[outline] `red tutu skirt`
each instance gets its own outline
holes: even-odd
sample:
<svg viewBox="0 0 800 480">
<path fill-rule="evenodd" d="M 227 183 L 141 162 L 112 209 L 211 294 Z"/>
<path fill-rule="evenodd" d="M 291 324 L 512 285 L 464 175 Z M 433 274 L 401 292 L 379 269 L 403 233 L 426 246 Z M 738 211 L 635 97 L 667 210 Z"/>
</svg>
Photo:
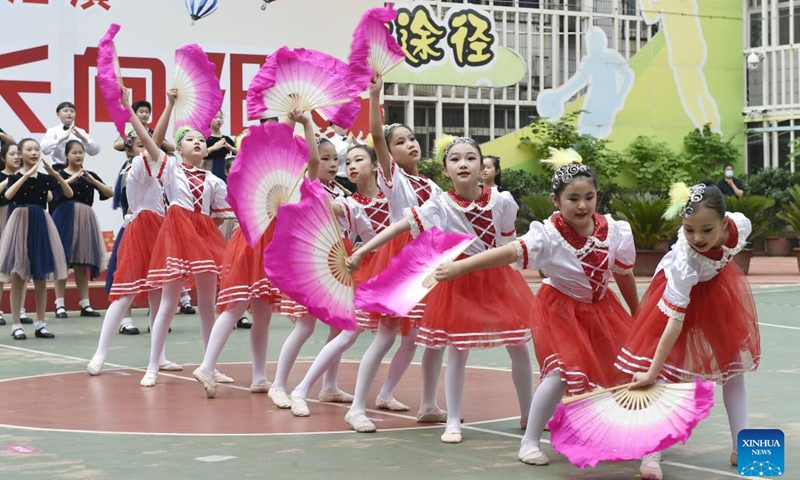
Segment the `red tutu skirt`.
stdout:
<svg viewBox="0 0 800 480">
<path fill-rule="evenodd" d="M 669 382 L 683 382 L 692 381 L 696 378 L 723 383 L 732 376 L 751 370 L 756 370 L 760 361 L 760 337 L 756 309 L 748 281 L 735 262 L 729 262 L 713 279 L 699 283 L 692 289 L 681 332 L 660 373 L 659 377 Z M 638 310 L 631 333 L 617 359 L 616 366 L 627 374 L 648 371 L 657 346 L 669 318 L 657 307 L 666 287 L 666 278 L 662 270 L 656 275 L 644 296 Z"/>
<path fill-rule="evenodd" d="M 155 288 L 159 288 L 168 282 L 188 277 L 200 273 L 212 273 L 219 274 L 226 249 L 226 242 L 214 221 L 209 216 L 202 213 L 190 211 L 174 204 L 169 207 L 164 221 L 158 233 L 153 250 L 147 281 Z"/>
<path fill-rule="evenodd" d="M 567 394 L 572 395 L 588 392 L 597 388 L 614 386 L 625 382 L 629 377 L 613 367 L 614 361 L 631 327 L 632 321 L 631 316 L 609 289 L 601 300 L 590 303 L 582 302 L 562 293 L 550 285 L 544 284 L 538 292 L 534 307 L 532 332 L 534 347 L 542 378 L 556 371 L 568 385 Z"/>
<path fill-rule="evenodd" d="M 113 282 L 109 294 L 109 301 L 113 301 L 122 297 L 132 295 L 136 295 L 153 289 L 147 281 L 154 246 L 153 237 L 153 232 L 159 232 L 165 218 L 153 211 L 143 210 L 127 225 L 117 250 L 117 266 L 113 276 Z"/>
<path fill-rule="evenodd" d="M 442 348 L 450 344 L 459 349 L 485 348 L 523 344 L 531 340 L 531 314 L 535 296 L 520 273 L 507 266 L 470 272 L 454 280 L 438 284 L 427 297 L 426 307 L 417 339 L 417 344 L 431 348 Z"/>
<path fill-rule="evenodd" d="M 360 268 L 354 276 L 356 286 L 378 275 L 388 267 L 391 261 L 413 238 L 410 232 L 404 232 L 396 237 L 372 254 L 365 257 Z M 376 332 L 381 321 L 388 320 L 400 319 L 399 333 L 404 336 L 411 330 L 420 326 L 425 309 L 425 303 L 420 303 L 415 306 L 406 317 L 398 317 L 359 310 L 355 313 L 358 327 L 365 330 Z"/>
<path fill-rule="evenodd" d="M 237 228 L 233 233 L 227 247 L 220 280 L 220 287 L 217 300 L 218 311 L 222 312 L 235 303 L 257 298 L 273 304 L 279 303 L 281 299 L 281 292 L 271 284 L 266 275 L 264 267 L 263 252 L 273 238 L 276 222 L 273 221 L 258 243 L 255 248 L 250 247 L 241 229 Z"/>
</svg>

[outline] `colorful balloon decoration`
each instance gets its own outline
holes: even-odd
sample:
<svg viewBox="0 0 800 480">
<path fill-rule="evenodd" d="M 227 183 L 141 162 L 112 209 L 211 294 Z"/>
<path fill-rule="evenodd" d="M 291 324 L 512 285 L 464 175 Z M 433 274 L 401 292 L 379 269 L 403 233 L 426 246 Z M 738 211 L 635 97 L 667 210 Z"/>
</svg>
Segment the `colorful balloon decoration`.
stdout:
<svg viewBox="0 0 800 480">
<path fill-rule="evenodd" d="M 184 0 L 185 6 L 192 20 L 193 26 L 196 21 L 209 15 L 217 9 L 219 1 L 217 0 Z"/>
</svg>

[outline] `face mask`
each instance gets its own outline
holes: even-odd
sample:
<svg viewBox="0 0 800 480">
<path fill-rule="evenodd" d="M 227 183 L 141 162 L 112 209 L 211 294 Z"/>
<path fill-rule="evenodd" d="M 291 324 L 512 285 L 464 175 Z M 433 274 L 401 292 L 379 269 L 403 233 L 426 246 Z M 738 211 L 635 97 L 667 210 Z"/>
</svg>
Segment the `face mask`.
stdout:
<svg viewBox="0 0 800 480">
<path fill-rule="evenodd" d="M 725 172 L 725 176 L 728 178 L 733 178 L 734 176 L 734 171 L 730 170 L 726 171 Z"/>
</svg>

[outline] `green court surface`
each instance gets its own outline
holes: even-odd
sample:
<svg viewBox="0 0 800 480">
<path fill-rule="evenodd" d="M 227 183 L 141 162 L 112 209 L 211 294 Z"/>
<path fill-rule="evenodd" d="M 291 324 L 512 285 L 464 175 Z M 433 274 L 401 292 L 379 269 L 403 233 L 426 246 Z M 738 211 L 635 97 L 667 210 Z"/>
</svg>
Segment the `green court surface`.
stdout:
<svg viewBox="0 0 800 480">
<path fill-rule="evenodd" d="M 467 479 L 638 479 L 638 462 L 606 463 L 594 469 L 578 470 L 544 444 L 552 464 L 544 467 L 525 466 L 516 459 L 520 439 L 519 412 L 507 368 L 510 364 L 504 349 L 473 351 L 465 387 L 464 442 L 455 446 L 440 443 L 443 425 L 421 426 L 414 422 L 419 393 L 419 369 L 413 365 L 399 387 L 398 399 L 413 405 L 410 412 L 385 413 L 370 411 L 380 430 L 374 434 L 354 434 L 343 420 L 346 406 L 309 402 L 312 417 L 296 420 L 288 410 L 277 410 L 265 394 L 250 394 L 248 330 L 234 330 L 220 361 L 220 370 L 233 375 L 238 382 L 209 401 L 190 373 L 201 358 L 198 316 L 177 315 L 168 342 L 168 357 L 186 367 L 176 375 L 160 375 L 157 387 L 147 390 L 137 386 L 149 351 L 149 335 L 115 337 L 106 368 L 100 377 L 89 377 L 84 369 L 95 348 L 102 319 L 84 319 L 71 312 L 71 318 L 48 322 L 57 339 L 35 339 L 28 325 L 29 340 L 14 342 L 6 325 L 0 343 L 0 479 L 203 479 L 207 478 L 348 479 L 452 478 Z M 800 479 L 800 286 L 796 285 L 753 286 L 761 324 L 762 360 L 759 371 L 747 374 L 752 428 L 781 428 L 786 434 L 786 478 Z M 716 387 L 715 405 L 708 419 L 699 424 L 689 442 L 664 452 L 663 468 L 666 479 L 699 480 L 736 478 L 740 475 L 727 461 L 732 447 L 720 387 Z M 370 333 L 365 333 L 345 355 L 340 374 L 340 387 L 352 393 L 357 363 L 370 342 Z M 284 318 L 273 316 L 270 333 L 268 374 L 273 378 L 278 351 L 293 325 Z M 321 324 L 303 350 L 288 387 L 294 386 L 326 339 L 327 329 Z M 181 422 L 204 433 L 178 433 Z M 82 428 L 81 415 L 92 415 L 92 427 Z M 136 325 L 146 327 L 145 310 L 137 313 Z M 155 425 L 157 434 L 138 431 L 142 425 Z M 382 369 L 375 384 L 379 385 L 386 372 Z M 254 434 L 238 434 L 240 426 Z M 383 427 L 390 423 L 403 426 L 393 429 Z"/>
</svg>

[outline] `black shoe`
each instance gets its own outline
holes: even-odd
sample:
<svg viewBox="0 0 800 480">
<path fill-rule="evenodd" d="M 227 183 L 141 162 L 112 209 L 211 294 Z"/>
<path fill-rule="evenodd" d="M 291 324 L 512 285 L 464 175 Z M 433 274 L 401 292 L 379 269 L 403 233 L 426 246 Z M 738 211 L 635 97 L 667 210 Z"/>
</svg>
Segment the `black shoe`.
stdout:
<svg viewBox="0 0 800 480">
<path fill-rule="evenodd" d="M 55 313 L 56 318 L 60 319 L 67 318 L 68 318 L 67 312 L 65 308 L 66 307 L 57 307 Z M 32 320 L 31 323 L 33 323 Z M 26 322 L 21 322 L 24 323 Z"/>
<path fill-rule="evenodd" d="M 12 337 L 16 340 L 23 340 L 27 338 L 27 337 L 22 328 L 17 328 L 12 331 Z"/>
<path fill-rule="evenodd" d="M 180 307 L 180 313 L 185 314 L 195 314 L 196 310 L 189 304 L 185 304 Z"/>
<path fill-rule="evenodd" d="M 91 306 L 87 306 L 89 307 L 82 307 L 81 310 L 80 316 L 83 317 L 100 317 L 101 315 L 100 313 L 93 310 Z"/>
<path fill-rule="evenodd" d="M 147 329 L 147 333 L 149 334 L 151 333 L 151 329 L 149 326 Z M 171 333 L 172 331 L 171 326 L 168 330 L 168 333 Z"/>
<path fill-rule="evenodd" d="M 119 333 L 125 335 L 139 335 L 140 333 L 139 329 L 135 326 L 132 324 L 122 324 L 119 329 Z"/>
<path fill-rule="evenodd" d="M 26 315 L 22 315 L 20 318 L 20 323 L 23 324 L 27 324 L 32 325 L 34 322 L 31 318 Z"/>
<path fill-rule="evenodd" d="M 50 332 L 45 328 L 47 327 L 41 327 L 35 331 L 35 337 L 40 338 L 46 338 L 50 339 L 55 338 L 55 335 Z"/>
<path fill-rule="evenodd" d="M 249 329 L 251 329 L 252 325 L 252 323 L 247 317 L 243 317 L 238 320 L 236 324 L 236 328 Z"/>
</svg>

